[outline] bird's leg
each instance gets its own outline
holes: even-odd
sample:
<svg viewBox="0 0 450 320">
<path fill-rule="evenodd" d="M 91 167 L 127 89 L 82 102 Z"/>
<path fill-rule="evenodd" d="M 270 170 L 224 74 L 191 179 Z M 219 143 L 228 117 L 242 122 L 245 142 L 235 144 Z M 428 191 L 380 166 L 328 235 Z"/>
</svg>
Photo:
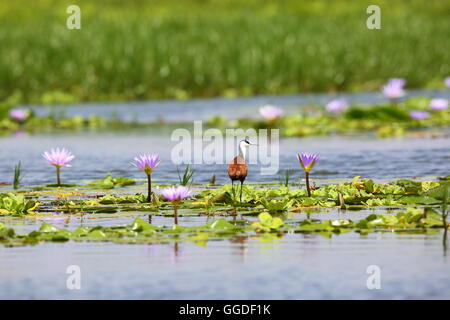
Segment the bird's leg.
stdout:
<svg viewBox="0 0 450 320">
<path fill-rule="evenodd" d="M 232 199 L 234 210 L 235 211 L 234 214 L 236 214 L 236 197 L 234 185 L 234 180 L 231 180 L 232 184 Z"/>
<path fill-rule="evenodd" d="M 240 194 L 240 203 L 242 203 L 242 195 L 243 181 L 241 181 Z"/>
<path fill-rule="evenodd" d="M 232 186 L 232 190 L 231 193 L 232 191 L 233 202 L 234 200 L 235 193 L 234 188 L 234 182 L 235 181 L 231 180 Z"/>
</svg>

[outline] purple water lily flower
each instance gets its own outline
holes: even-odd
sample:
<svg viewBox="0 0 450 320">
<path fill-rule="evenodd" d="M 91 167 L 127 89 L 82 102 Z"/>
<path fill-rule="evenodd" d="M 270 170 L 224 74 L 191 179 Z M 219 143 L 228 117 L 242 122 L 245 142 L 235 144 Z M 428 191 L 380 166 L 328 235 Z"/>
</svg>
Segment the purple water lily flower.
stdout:
<svg viewBox="0 0 450 320">
<path fill-rule="evenodd" d="M 23 122 L 27 119 L 29 115 L 29 111 L 25 109 L 21 109 L 17 108 L 18 109 L 14 109 L 10 110 L 9 115 L 12 119 L 19 122 Z"/>
<path fill-rule="evenodd" d="M 159 157 L 157 154 L 149 155 L 145 155 L 145 154 L 134 158 L 134 163 L 131 163 L 140 170 L 144 172 L 148 175 L 152 173 L 153 169 L 157 167 L 158 166 L 160 162 Z"/>
<path fill-rule="evenodd" d="M 394 82 L 392 83 L 388 82 L 384 87 L 383 85 L 382 91 L 383 95 L 392 100 L 394 100 L 403 97 L 405 93 L 403 88 L 404 87 L 399 84 L 402 84 L 398 82 Z"/>
<path fill-rule="evenodd" d="M 269 120 L 272 120 L 281 117 L 284 113 L 283 109 L 280 108 L 272 105 L 265 105 L 259 109 L 260 114 L 265 118 Z"/>
<path fill-rule="evenodd" d="M 43 156 L 51 165 L 55 166 L 56 170 L 57 178 L 57 186 L 61 186 L 60 172 L 60 168 L 63 167 L 71 167 L 71 165 L 67 164 L 75 158 L 75 157 L 71 152 L 64 148 L 58 148 L 54 149 L 51 149 L 50 152 L 44 151 Z"/>
<path fill-rule="evenodd" d="M 172 202 L 174 207 L 174 223 L 178 225 L 178 222 L 177 207 L 181 200 L 187 198 L 190 193 L 190 191 L 187 187 L 183 186 L 180 186 L 176 187 L 172 187 L 166 188 L 162 190 L 162 196 L 167 200 Z"/>
<path fill-rule="evenodd" d="M 326 108 L 328 112 L 339 112 L 347 108 L 348 106 L 348 102 L 344 99 L 336 99 L 327 103 Z"/>
<path fill-rule="evenodd" d="M 444 83 L 449 89 L 450 87 L 450 77 L 448 77 L 444 79 Z"/>
<path fill-rule="evenodd" d="M 67 149 L 63 148 L 58 148 L 54 149 L 51 149 L 50 152 L 45 151 L 42 156 L 52 165 L 56 167 L 71 167 L 71 165 L 67 163 L 73 160 L 75 156 L 69 151 Z"/>
<path fill-rule="evenodd" d="M 298 154 L 297 156 L 303 169 L 308 172 L 312 170 L 315 164 L 320 158 L 320 156 L 316 154 L 306 153 L 302 153 L 304 154 Z"/>
<path fill-rule="evenodd" d="M 448 100 L 446 99 L 432 99 L 430 102 L 430 108 L 434 110 L 444 110 L 448 108 Z"/>
<path fill-rule="evenodd" d="M 179 202 L 179 201 L 184 199 L 188 196 L 190 192 L 189 188 L 188 188 L 184 186 L 179 186 L 177 187 L 172 187 L 166 188 L 162 190 L 162 194 L 165 199 L 172 202 Z"/>
<path fill-rule="evenodd" d="M 402 78 L 392 78 L 388 80 L 387 84 L 391 84 L 390 85 L 399 87 L 403 88 L 406 84 L 406 80 Z"/>
<path fill-rule="evenodd" d="M 152 191 L 151 188 L 151 174 L 155 168 L 159 165 L 160 161 L 159 157 L 157 154 L 149 155 L 145 155 L 145 154 L 134 158 L 134 162 L 132 164 L 140 170 L 146 173 L 148 182 L 148 191 L 147 202 L 151 202 Z"/>
<path fill-rule="evenodd" d="M 409 114 L 412 119 L 417 120 L 422 120 L 428 118 L 430 114 L 428 112 L 424 111 L 411 111 Z"/>
<path fill-rule="evenodd" d="M 305 172 L 306 182 L 306 186 L 309 198 L 310 196 L 311 198 L 311 190 L 309 182 L 309 174 L 318 160 L 320 159 L 319 155 L 315 154 L 308 153 L 304 153 L 302 154 L 298 154 L 297 156 L 300 163 Z"/>
</svg>

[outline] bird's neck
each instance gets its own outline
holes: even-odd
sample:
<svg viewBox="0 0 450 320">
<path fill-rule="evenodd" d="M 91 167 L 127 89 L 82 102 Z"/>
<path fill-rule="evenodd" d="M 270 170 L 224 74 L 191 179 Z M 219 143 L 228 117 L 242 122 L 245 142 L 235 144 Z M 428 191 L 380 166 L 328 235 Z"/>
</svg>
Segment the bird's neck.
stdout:
<svg viewBox="0 0 450 320">
<path fill-rule="evenodd" d="M 245 162 L 246 158 L 246 149 L 241 143 L 239 146 L 239 156 L 243 158 Z"/>
</svg>

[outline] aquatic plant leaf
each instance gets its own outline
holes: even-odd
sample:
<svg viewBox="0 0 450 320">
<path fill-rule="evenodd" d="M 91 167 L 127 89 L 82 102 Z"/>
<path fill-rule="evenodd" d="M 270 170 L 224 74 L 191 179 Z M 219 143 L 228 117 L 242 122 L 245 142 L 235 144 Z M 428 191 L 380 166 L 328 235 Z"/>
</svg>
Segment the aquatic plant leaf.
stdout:
<svg viewBox="0 0 450 320">
<path fill-rule="evenodd" d="M 284 225 L 284 224 L 283 220 L 277 217 L 273 217 L 267 212 L 263 212 L 258 215 L 259 221 L 260 222 L 255 222 L 251 225 L 261 231 L 269 232 L 277 229 Z"/>
<path fill-rule="evenodd" d="M 426 196 L 412 195 L 408 195 L 400 198 L 397 201 L 402 204 L 420 204 L 429 205 L 442 203 L 440 201 L 434 198 Z"/>
<path fill-rule="evenodd" d="M 370 228 L 374 228 L 378 226 L 382 226 L 385 225 L 385 221 L 382 217 L 371 220 L 367 222 L 367 227 Z"/>
<path fill-rule="evenodd" d="M 131 229 L 133 231 L 139 232 L 143 231 L 154 230 L 160 229 L 159 228 L 139 218 L 137 218 L 132 222 Z"/>
<path fill-rule="evenodd" d="M 398 224 L 399 222 L 399 220 L 396 216 L 392 215 L 382 215 L 381 218 L 383 222 L 383 225 L 390 226 L 394 226 Z"/>
<path fill-rule="evenodd" d="M 347 219 L 340 219 L 336 220 L 332 220 L 331 222 L 331 225 L 334 227 L 339 227 L 348 226 L 352 225 L 352 221 Z"/>
<path fill-rule="evenodd" d="M 39 230 L 39 232 L 44 233 L 53 233 L 60 232 L 62 229 L 56 227 L 48 223 L 44 222 L 41 226 Z"/>
<path fill-rule="evenodd" d="M 404 188 L 406 192 L 413 193 L 418 193 L 422 190 L 422 186 L 421 182 L 414 181 L 405 179 L 401 179 L 396 182 L 397 185 L 402 187 Z"/>
<path fill-rule="evenodd" d="M 233 225 L 224 219 L 219 219 L 215 221 L 211 224 L 211 229 L 227 229 L 225 230 L 232 229 L 236 229 L 236 226 Z"/>
<path fill-rule="evenodd" d="M 105 189 L 111 189 L 117 187 L 123 187 L 133 185 L 135 184 L 135 180 L 127 177 L 124 177 L 120 176 L 114 177 L 110 174 L 108 174 L 102 179 L 93 181 L 88 185 L 95 187 Z"/>
<path fill-rule="evenodd" d="M 358 182 L 358 181 L 360 178 L 360 176 L 356 176 L 354 177 L 353 178 L 351 184 L 354 186 L 356 186 Z"/>
<path fill-rule="evenodd" d="M 70 240 L 70 239 L 66 234 L 60 233 L 56 233 L 58 234 L 52 234 L 51 237 L 51 241 L 56 242 L 65 242 Z"/>
<path fill-rule="evenodd" d="M 97 229 L 90 232 L 86 235 L 86 238 L 90 240 L 102 239 L 106 239 L 107 237 L 107 235 L 101 230 Z"/>
<path fill-rule="evenodd" d="M 212 198 L 211 202 L 214 203 L 229 204 L 233 203 L 232 197 L 229 192 L 225 192 L 220 194 L 219 194 Z"/>
<path fill-rule="evenodd" d="M 89 229 L 85 227 L 79 226 L 81 227 L 79 227 L 70 234 L 73 236 L 78 236 L 87 235 L 89 233 Z"/>
<path fill-rule="evenodd" d="M 426 194 L 431 197 L 441 200 L 443 200 L 445 192 L 446 192 L 450 193 L 450 183 L 445 183 L 428 191 Z"/>
<path fill-rule="evenodd" d="M 32 200 L 26 200 L 25 197 L 21 194 L 7 193 L 9 194 L 0 194 L 0 214 L 9 215 L 18 215 L 33 214 L 36 207 L 40 205 L 40 203 L 36 201 Z"/>
<path fill-rule="evenodd" d="M 262 199 L 261 202 L 262 206 L 267 210 L 270 212 L 275 212 L 284 211 L 287 207 L 287 205 L 289 201 L 289 199 L 285 198 L 284 199 L 278 200 L 273 200 L 267 201 L 266 199 Z"/>
<path fill-rule="evenodd" d="M 364 183 L 365 188 L 367 192 L 372 193 L 374 192 L 374 184 L 373 180 L 369 179 L 370 180 L 365 180 Z"/>
<path fill-rule="evenodd" d="M 317 222 L 313 222 L 309 220 L 304 220 L 297 228 L 298 230 L 305 231 L 314 231 L 318 232 L 323 231 L 330 231 L 334 229 L 330 221 Z"/>
<path fill-rule="evenodd" d="M 9 237 L 13 237 L 15 233 L 13 228 L 7 228 L 4 224 L 0 223 L 0 239 L 9 238 Z"/>
</svg>

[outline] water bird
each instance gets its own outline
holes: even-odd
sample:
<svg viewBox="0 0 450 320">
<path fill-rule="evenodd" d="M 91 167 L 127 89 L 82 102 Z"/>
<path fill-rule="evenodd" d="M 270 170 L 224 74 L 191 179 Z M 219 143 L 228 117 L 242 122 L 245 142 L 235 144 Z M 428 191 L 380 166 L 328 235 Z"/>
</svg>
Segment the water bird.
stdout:
<svg viewBox="0 0 450 320">
<path fill-rule="evenodd" d="M 249 142 L 248 137 L 247 137 L 239 142 L 239 155 L 233 158 L 228 165 L 228 174 L 231 180 L 232 184 L 232 189 L 233 195 L 235 194 L 234 187 L 234 181 L 240 181 L 240 202 L 242 202 L 242 192 L 243 184 L 248 174 L 248 167 L 246 163 L 246 158 L 247 150 L 250 145 L 256 145 Z"/>
</svg>

